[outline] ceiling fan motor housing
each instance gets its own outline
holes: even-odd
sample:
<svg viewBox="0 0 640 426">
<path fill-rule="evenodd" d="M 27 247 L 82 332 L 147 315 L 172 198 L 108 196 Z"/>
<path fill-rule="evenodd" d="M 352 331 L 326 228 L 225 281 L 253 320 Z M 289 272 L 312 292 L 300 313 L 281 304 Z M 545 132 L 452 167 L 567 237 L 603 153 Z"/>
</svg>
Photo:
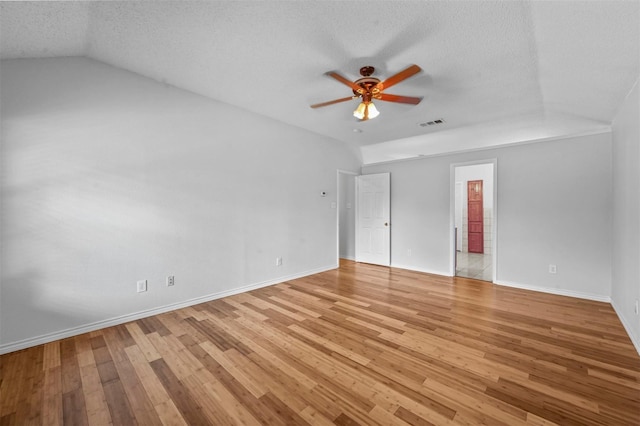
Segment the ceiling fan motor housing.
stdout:
<svg viewBox="0 0 640 426">
<path fill-rule="evenodd" d="M 354 95 L 362 97 L 364 102 L 370 102 L 380 91 L 379 87 L 377 87 L 380 82 L 379 78 L 369 77 L 374 73 L 375 69 L 373 66 L 365 66 L 360 69 L 360 73 L 363 77 L 353 82 L 362 89 L 353 90 Z"/>
<path fill-rule="evenodd" d="M 375 97 L 375 95 L 379 94 L 380 90 L 378 86 L 380 80 L 376 78 L 372 77 L 364 77 L 357 80 L 353 83 L 361 88 L 357 90 L 353 90 L 354 95 L 358 96 L 362 96 L 363 98 L 368 97 L 368 98 Z"/>
</svg>

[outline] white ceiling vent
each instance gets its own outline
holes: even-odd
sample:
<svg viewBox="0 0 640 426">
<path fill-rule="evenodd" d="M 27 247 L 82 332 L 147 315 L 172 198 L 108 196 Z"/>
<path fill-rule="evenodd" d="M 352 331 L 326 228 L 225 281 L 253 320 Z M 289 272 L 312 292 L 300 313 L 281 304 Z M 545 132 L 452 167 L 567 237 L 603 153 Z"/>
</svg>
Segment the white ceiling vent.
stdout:
<svg viewBox="0 0 640 426">
<path fill-rule="evenodd" d="M 423 127 L 431 126 L 436 125 L 443 124 L 445 121 L 442 119 L 438 119 L 436 120 L 427 122 L 419 123 L 420 126 Z"/>
</svg>

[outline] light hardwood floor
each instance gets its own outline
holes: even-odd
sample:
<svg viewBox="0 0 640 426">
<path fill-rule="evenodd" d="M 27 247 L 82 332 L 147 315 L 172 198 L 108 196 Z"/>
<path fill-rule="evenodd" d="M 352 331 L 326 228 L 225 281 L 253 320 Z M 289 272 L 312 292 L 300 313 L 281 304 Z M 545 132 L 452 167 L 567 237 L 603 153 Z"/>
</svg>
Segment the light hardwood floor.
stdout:
<svg viewBox="0 0 640 426">
<path fill-rule="evenodd" d="M 609 304 L 501 287 L 486 282 L 437 276 L 344 261 L 339 269 L 0 356 L 0 424 L 191 425 L 305 425 L 365 425 L 530 424 L 591 425 L 640 424 L 640 358 Z"/>
</svg>

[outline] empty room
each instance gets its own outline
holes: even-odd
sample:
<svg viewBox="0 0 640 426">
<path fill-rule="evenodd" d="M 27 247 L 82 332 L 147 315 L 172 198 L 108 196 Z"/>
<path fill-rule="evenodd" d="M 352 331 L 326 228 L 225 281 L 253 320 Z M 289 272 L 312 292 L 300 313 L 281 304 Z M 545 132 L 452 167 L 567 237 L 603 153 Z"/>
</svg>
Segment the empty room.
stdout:
<svg viewBox="0 0 640 426">
<path fill-rule="evenodd" d="M 640 1 L 86 1 L 0 2 L 0 425 L 639 425 L 640 411 Z"/>
</svg>

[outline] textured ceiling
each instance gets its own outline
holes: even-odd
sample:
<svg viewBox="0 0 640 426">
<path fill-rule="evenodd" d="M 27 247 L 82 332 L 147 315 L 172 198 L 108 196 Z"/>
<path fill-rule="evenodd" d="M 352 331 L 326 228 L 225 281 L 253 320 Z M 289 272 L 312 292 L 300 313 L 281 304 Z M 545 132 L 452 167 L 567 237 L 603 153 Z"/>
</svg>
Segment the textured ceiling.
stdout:
<svg viewBox="0 0 640 426">
<path fill-rule="evenodd" d="M 517 132 L 535 125 L 553 129 L 568 133 L 609 125 L 619 106 L 640 74 L 640 10 L 638 1 L 490 2 L 469 1 L 377 2 L 288 1 L 144 2 L 1 2 L 1 58 L 85 56 L 343 141 L 364 145 L 394 146 L 389 141 L 420 139 L 422 146 L 442 135 L 495 135 L 495 131 L 477 132 L 478 128 Z M 358 79 L 358 69 L 364 65 L 376 66 L 376 75 L 383 79 L 415 63 L 424 71 L 390 89 L 389 93 L 425 97 L 418 106 L 376 102 L 381 117 L 360 123 L 350 114 L 357 104 L 355 100 L 315 110 L 309 104 L 350 96 L 350 89 L 323 74 L 333 69 L 350 79 Z M 443 125 L 422 127 L 418 124 L 444 118 Z M 407 151 L 388 158 L 411 156 Z"/>
</svg>

